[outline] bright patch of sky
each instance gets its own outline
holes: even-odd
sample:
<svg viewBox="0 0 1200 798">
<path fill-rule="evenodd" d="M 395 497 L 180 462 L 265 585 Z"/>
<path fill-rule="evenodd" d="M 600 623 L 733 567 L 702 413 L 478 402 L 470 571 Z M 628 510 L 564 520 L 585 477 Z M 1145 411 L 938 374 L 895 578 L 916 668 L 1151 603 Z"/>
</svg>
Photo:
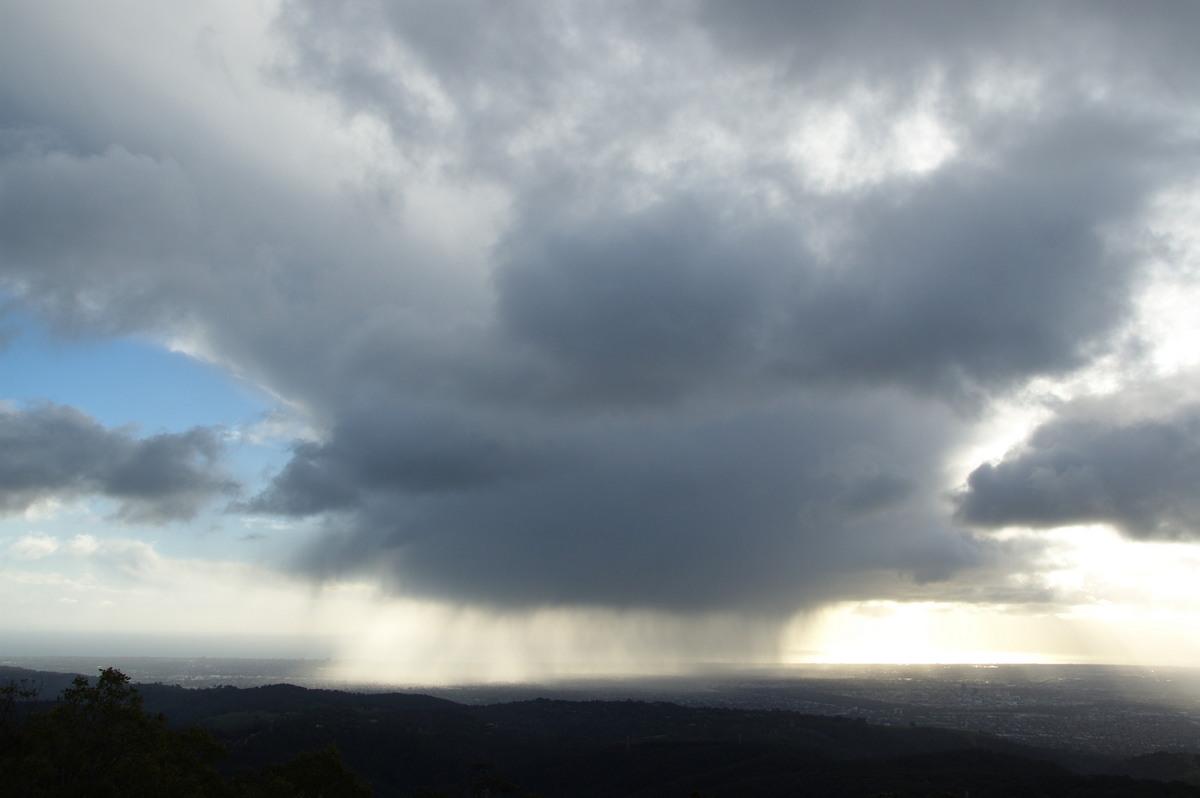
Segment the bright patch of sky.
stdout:
<svg viewBox="0 0 1200 798">
<path fill-rule="evenodd" d="M 45 401 L 77 407 L 107 426 L 137 425 L 142 435 L 165 431 L 179 432 L 198 425 L 219 425 L 237 429 L 255 423 L 275 405 L 263 392 L 183 353 L 170 351 L 155 342 L 127 339 L 92 339 L 64 338 L 51 335 L 44 325 L 26 314 L 12 312 L 4 317 L 7 345 L 0 353 L 0 400 L 22 403 Z"/>
</svg>

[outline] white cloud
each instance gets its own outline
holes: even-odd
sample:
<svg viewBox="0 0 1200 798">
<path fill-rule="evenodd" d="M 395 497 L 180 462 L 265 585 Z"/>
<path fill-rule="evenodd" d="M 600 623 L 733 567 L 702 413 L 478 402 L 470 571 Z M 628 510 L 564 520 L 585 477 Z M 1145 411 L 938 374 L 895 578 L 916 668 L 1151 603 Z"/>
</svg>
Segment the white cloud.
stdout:
<svg viewBox="0 0 1200 798">
<path fill-rule="evenodd" d="M 92 555 L 101 550 L 101 543 L 95 536 L 88 534 L 79 534 L 72 537 L 67 543 L 65 547 L 65 551 L 74 556 L 87 557 Z"/>
<path fill-rule="evenodd" d="M 40 559 L 55 553 L 59 548 L 59 541 L 52 536 L 36 533 L 30 535 L 26 535 L 19 538 L 10 545 L 10 551 L 20 557 L 27 559 Z"/>
</svg>

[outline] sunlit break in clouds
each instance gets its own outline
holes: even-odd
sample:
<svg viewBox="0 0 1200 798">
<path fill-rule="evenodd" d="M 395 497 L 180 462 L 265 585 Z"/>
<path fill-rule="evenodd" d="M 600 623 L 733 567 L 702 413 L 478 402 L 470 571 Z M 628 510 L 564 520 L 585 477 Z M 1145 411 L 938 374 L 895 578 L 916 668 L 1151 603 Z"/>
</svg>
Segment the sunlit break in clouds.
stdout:
<svg viewBox="0 0 1200 798">
<path fill-rule="evenodd" d="M 1200 620 L 1200 514 L 1199 139 L 1200 8 L 1194 4 L 793 2 L 504 3 L 341 1 L 0 3 L 0 626 L 15 654 L 107 636 L 114 653 L 335 657 L 354 678 L 412 683 L 675 671 L 710 662 L 1188 661 L 1179 636 Z"/>
</svg>

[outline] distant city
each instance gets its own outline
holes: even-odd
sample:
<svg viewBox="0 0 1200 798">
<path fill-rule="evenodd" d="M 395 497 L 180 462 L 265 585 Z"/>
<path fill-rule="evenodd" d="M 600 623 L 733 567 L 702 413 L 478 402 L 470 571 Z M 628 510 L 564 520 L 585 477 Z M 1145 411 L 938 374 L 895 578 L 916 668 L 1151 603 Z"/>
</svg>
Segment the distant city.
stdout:
<svg viewBox="0 0 1200 798">
<path fill-rule="evenodd" d="M 109 665 L 120 668 L 136 682 L 172 684 L 195 688 L 225 685 L 248 687 L 279 683 L 356 692 L 401 692 L 429 694 L 467 704 L 490 704 L 532 699 L 665 701 L 690 706 L 791 711 L 815 715 L 861 718 L 873 724 L 930 726 L 983 732 L 1030 745 L 1128 757 L 1157 751 L 1200 752 L 1200 669 L 1123 667 L 1096 665 L 800 665 L 781 667 L 710 666 L 687 675 L 593 679 L 570 679 L 538 684 L 488 684 L 433 686 L 348 682 L 338 677 L 340 670 L 331 661 L 307 660 L 211 658 L 128 658 L 111 661 L 93 657 L 0 657 L 0 664 L 52 672 L 92 674 Z"/>
</svg>

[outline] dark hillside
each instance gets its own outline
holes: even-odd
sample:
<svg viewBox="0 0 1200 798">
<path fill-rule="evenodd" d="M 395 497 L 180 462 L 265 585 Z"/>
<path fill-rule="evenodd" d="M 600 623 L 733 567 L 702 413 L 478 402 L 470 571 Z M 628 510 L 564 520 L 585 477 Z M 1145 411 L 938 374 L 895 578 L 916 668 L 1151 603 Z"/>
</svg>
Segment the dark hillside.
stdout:
<svg viewBox="0 0 1200 798">
<path fill-rule="evenodd" d="M 937 728 L 877 726 L 860 720 L 774 710 L 686 707 L 667 702 L 532 700 L 473 707 L 423 695 L 354 693 L 281 685 L 192 689 L 162 685 L 137 685 L 147 713 L 162 713 L 175 728 L 196 724 L 210 731 L 230 752 L 221 766 L 225 775 L 254 770 L 335 744 L 349 769 L 371 784 L 377 796 L 543 795 L 547 798 L 665 798 L 672 796 L 912 796 L 970 795 L 975 796 L 1200 796 L 1200 786 L 1133 777 L 1185 778 L 1193 773 L 1194 759 L 1164 756 L 1091 764 L 1086 773 L 1060 752 L 1029 747 L 986 734 Z M 54 675 L 24 673 L 37 684 L 54 683 Z M 1120 775 L 1093 775 L 1100 770 Z"/>
</svg>

